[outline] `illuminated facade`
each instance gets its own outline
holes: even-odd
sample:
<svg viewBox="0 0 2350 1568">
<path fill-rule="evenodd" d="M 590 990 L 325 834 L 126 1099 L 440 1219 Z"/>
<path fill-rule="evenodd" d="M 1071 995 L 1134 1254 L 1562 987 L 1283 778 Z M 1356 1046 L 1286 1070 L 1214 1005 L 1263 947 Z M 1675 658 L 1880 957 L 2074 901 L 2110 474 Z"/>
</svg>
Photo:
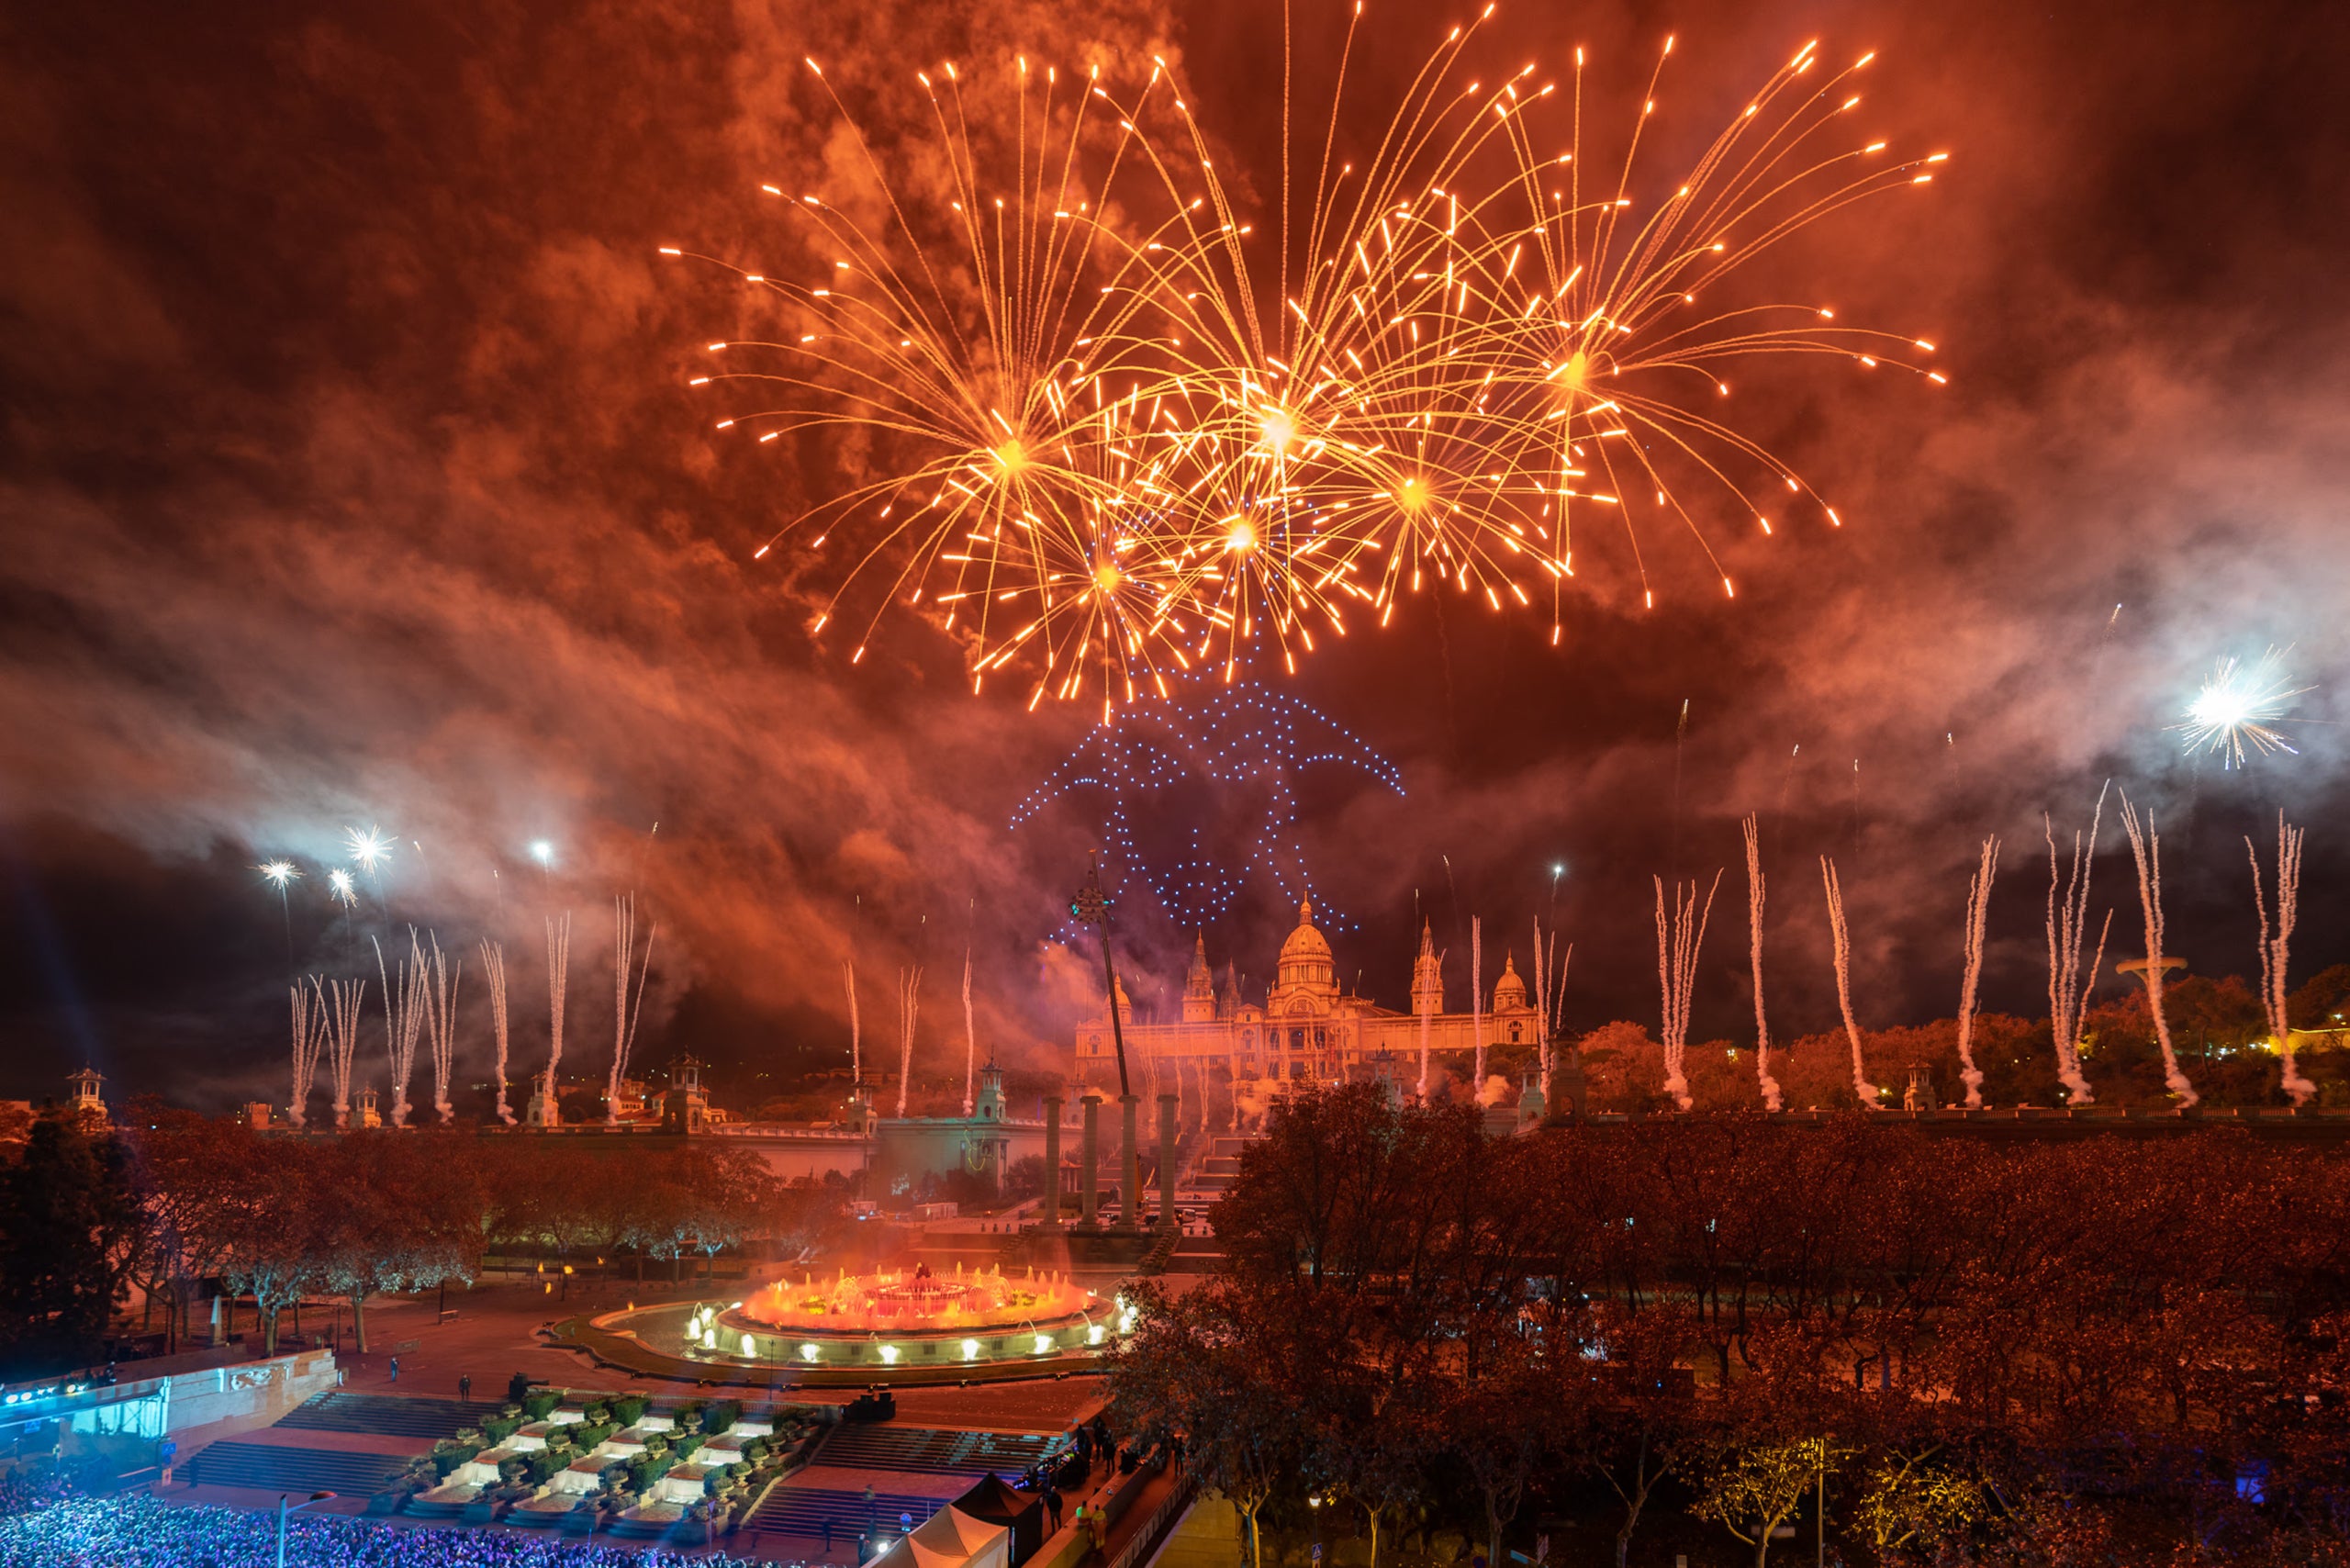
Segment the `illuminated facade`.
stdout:
<svg viewBox="0 0 2350 1568">
<path fill-rule="evenodd" d="M 1139 1022 L 1120 986 L 1120 1017 L 1131 1065 L 1224 1075 L 1235 1080 L 1335 1080 L 1368 1076 L 1382 1058 L 1416 1064 L 1425 1029 L 1432 1058 L 1465 1064 L 1473 1057 L 1481 1024 L 1485 1043 L 1533 1044 L 1539 1037 L 1538 1011 L 1507 955 L 1482 1021 L 1470 1012 L 1447 1013 L 1440 959 L 1425 924 L 1411 987 L 1413 1011 L 1398 1012 L 1341 990 L 1329 944 L 1313 923 L 1310 900 L 1280 952 L 1275 979 L 1262 1005 L 1240 1000 L 1230 982 L 1219 992 L 1201 937 L 1186 979 L 1178 1019 Z M 1107 1013 L 1080 1024 L 1075 1037 L 1076 1078 L 1113 1097 L 1118 1075 Z"/>
</svg>

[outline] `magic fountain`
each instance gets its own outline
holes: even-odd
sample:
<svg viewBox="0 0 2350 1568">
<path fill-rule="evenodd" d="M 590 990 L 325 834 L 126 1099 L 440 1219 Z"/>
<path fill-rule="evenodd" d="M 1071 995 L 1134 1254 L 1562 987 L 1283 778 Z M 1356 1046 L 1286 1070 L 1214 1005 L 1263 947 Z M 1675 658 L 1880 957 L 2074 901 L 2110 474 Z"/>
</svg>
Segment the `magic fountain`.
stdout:
<svg viewBox="0 0 2350 1568">
<path fill-rule="evenodd" d="M 1008 1271 L 998 1266 L 967 1271 L 957 1263 L 949 1273 L 890 1270 L 854 1275 L 842 1269 L 829 1278 L 811 1272 L 769 1282 L 733 1304 L 658 1308 L 611 1315 L 598 1324 L 672 1354 L 739 1365 L 785 1362 L 807 1368 L 944 1369 L 983 1362 L 1047 1360 L 1100 1350 L 1133 1327 L 1133 1310 L 1121 1297 L 1104 1301 L 1061 1272 L 1029 1269 Z"/>
</svg>

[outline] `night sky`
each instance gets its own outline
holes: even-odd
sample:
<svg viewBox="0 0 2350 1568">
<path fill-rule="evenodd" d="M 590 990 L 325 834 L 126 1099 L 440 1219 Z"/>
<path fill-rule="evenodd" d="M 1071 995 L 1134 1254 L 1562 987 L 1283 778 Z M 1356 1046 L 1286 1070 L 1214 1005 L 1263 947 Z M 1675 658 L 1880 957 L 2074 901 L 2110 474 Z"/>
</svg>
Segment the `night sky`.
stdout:
<svg viewBox="0 0 2350 1568">
<path fill-rule="evenodd" d="M 610 898 L 633 889 L 659 927 L 638 1061 L 693 1050 L 717 1063 L 721 1096 L 844 1058 L 843 954 L 857 950 L 867 1047 L 895 1056 L 894 970 L 926 966 L 919 1063 L 960 1073 L 959 966 L 972 947 L 982 1041 L 1024 1062 L 1065 1036 L 1097 960 L 1050 947 L 1099 814 L 1073 800 L 1012 832 L 1014 808 L 1083 737 L 1094 709 L 968 693 L 956 647 L 909 613 L 890 618 L 861 665 L 808 634 L 819 582 L 755 548 L 812 498 L 789 453 L 722 440 L 686 379 L 742 308 L 714 275 L 663 264 L 664 243 L 789 265 L 802 242 L 755 194 L 838 166 L 838 119 L 800 63 L 818 57 L 887 153 L 925 157 L 911 72 L 951 57 L 979 79 L 1021 53 L 1137 82 L 1157 52 L 1177 66 L 1227 179 L 1266 213 L 1280 147 L 1280 12 L 1262 4 L 320 6 L 18 7 L 0 54 L 0 1097 L 51 1094 L 73 1066 L 207 1107 L 283 1089 L 290 973 L 375 974 L 369 937 L 419 924 L 457 951 L 500 935 L 513 971 L 517 1071 L 544 1059 L 543 916 L 575 912 L 568 1063 L 599 1073 L 611 1046 Z M 2294 977 L 2349 958 L 2350 686 L 2350 12 L 2304 6 L 1530 5 L 1517 0 L 1486 26 L 1495 71 L 1592 50 L 1590 115 L 1629 116 L 1663 34 L 1678 34 L 1645 178 L 1665 185 L 1771 71 L 1814 36 L 1835 61 L 1877 49 L 1863 117 L 1903 148 L 1951 151 L 1938 181 L 1832 217 L 1781 247 L 1751 285 L 1936 342 L 1947 388 L 1828 363 L 1758 369 L 1739 421 L 1837 502 L 1845 528 L 1711 529 L 1740 590 L 1732 604 L 1686 538 L 1645 538 L 1657 609 L 1608 542 L 1581 555 L 1558 650 L 1546 621 L 1438 597 L 1268 680 L 1394 764 L 1402 793 L 1350 767 L 1304 771 L 1299 834 L 1347 980 L 1403 1007 L 1418 907 L 1435 924 L 1460 1004 L 1471 915 L 1485 917 L 1490 973 L 1543 913 L 1576 945 L 1567 1021 L 1657 1018 L 1650 877 L 1726 875 L 1695 994 L 1695 1039 L 1749 1031 L 1740 816 L 1763 818 L 1774 1031 L 1826 1028 L 1836 1014 L 1817 856 L 1835 855 L 1853 922 L 1855 1002 L 1863 1025 L 1921 1022 L 1953 1011 L 1966 876 L 1984 834 L 2004 837 L 1986 1005 L 2044 1013 L 2042 812 L 2069 835 L 2109 778 L 2162 824 L 2172 947 L 2199 973 L 2256 973 L 2245 833 L 2272 850 L 2277 809 L 2311 827 Z M 2300 683 L 2290 754 L 2228 772 L 2167 731 L 2214 662 L 2276 645 Z M 1373 0 L 1340 135 L 1364 138 L 1452 18 L 1443 9 Z M 1237 868 L 1263 800 L 1192 785 L 1135 803 L 1153 844 Z M 1257 874 L 1206 935 L 1259 988 L 1295 899 Z M 1137 894 L 1121 907 L 1139 1002 L 1178 981 L 1191 935 Z M 348 916 L 325 895 L 344 829 L 378 823 L 396 848 Z M 1299 0 L 1301 118 L 1318 125 L 1341 8 Z M 2091 906 L 2136 950 L 2135 881 L 2110 810 Z M 283 912 L 253 866 L 281 854 L 303 868 Z M 468 964 L 465 1057 L 486 1061 L 487 1013 Z"/>
</svg>

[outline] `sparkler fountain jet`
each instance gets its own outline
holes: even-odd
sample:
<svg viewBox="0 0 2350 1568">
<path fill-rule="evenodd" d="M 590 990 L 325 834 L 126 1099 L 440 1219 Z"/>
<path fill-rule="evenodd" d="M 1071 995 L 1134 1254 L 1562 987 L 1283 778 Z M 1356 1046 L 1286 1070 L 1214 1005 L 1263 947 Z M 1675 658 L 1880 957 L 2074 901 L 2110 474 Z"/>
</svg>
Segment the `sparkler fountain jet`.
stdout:
<svg viewBox="0 0 2350 1568">
<path fill-rule="evenodd" d="M 1471 1002 L 1472 1027 L 1472 1071 L 1471 1084 L 1471 1097 L 1473 1103 L 1483 1105 L 1488 1102 L 1485 1071 L 1486 1054 L 1483 1029 L 1482 961 L 1482 917 L 1472 916 L 1472 952 Z"/>
<path fill-rule="evenodd" d="M 2164 922 L 2161 900 L 2159 842 L 2150 812 L 2143 823 L 2124 792 L 2122 799 L 2122 820 L 2135 859 L 2143 921 L 2145 949 L 2143 972 L 2154 1025 L 2164 1061 L 2165 1083 L 2183 1109 L 2191 1108 L 2200 1098 L 2180 1069 L 2168 1028 L 2164 1003 Z"/>
<path fill-rule="evenodd" d="M 1762 924 L 1765 898 L 1765 878 L 1760 865 L 1758 815 L 1751 812 L 1742 822 L 1750 896 L 1750 953 L 1757 1036 L 1756 1040 L 1758 1086 L 1766 1110 L 1774 1113 L 1782 1109 L 1782 1089 L 1768 1067 L 1769 1044 L 1762 979 Z"/>
<path fill-rule="evenodd" d="M 634 952 L 635 910 L 633 894 L 615 897 L 616 938 L 615 958 L 616 1042 L 605 1100 L 607 1126 L 617 1126 L 620 1098 L 639 1018 L 657 924 L 648 928 L 632 1000 L 629 971 Z"/>
<path fill-rule="evenodd" d="M 901 1040 L 901 1058 L 900 1086 L 897 1103 L 897 1115 L 901 1118 L 907 1114 L 911 1079 L 912 1057 L 918 1018 L 919 991 L 923 971 L 921 965 L 909 969 L 901 969 L 899 976 L 899 1017 Z"/>
<path fill-rule="evenodd" d="M 550 1011 L 550 1054 L 543 1079 L 543 1100 L 546 1126 L 558 1124 L 557 1071 L 563 1049 L 568 958 L 572 924 L 571 913 L 567 911 L 558 919 L 551 917 L 546 920 Z"/>
<path fill-rule="evenodd" d="M 307 1125 L 307 1107 L 327 1036 L 327 1008 L 322 995 L 315 998 L 318 981 L 313 976 L 306 991 L 305 983 L 298 980 L 289 988 L 291 1013 L 292 1051 L 291 1095 L 287 1108 L 289 1122 L 298 1130 Z"/>
<path fill-rule="evenodd" d="M 516 1121 L 509 1104 L 507 1092 L 509 1045 L 507 975 L 502 946 L 486 938 L 479 943 L 485 977 L 489 990 L 495 1051 L 496 1113 L 503 1125 L 511 1126 Z"/>
<path fill-rule="evenodd" d="M 1442 1006 L 1441 957 L 1433 947 L 1431 924 L 1424 918 L 1419 951 L 1416 960 L 1412 1001 L 1419 1020 L 1419 1074 L 1416 1092 L 1422 1104 L 1427 1103 L 1430 1079 L 1432 1017 Z"/>
<path fill-rule="evenodd" d="M 430 976 L 422 990 L 425 1032 L 431 1047 L 434 1076 L 434 1107 L 443 1126 L 454 1122 L 453 1105 L 450 1098 L 455 1032 L 455 1011 L 463 964 L 450 965 L 437 944 L 437 933 L 430 937 L 429 965 L 420 961 L 420 973 Z"/>
<path fill-rule="evenodd" d="M 2080 957 L 2086 925 L 2091 868 L 2107 790 L 2101 788 L 2086 840 L 2076 830 L 2070 878 L 2061 882 L 2057 846 L 2051 819 L 2042 817 L 2049 852 L 2051 880 L 2046 916 L 2052 1032 L 2060 1076 L 2075 1104 L 2092 1103 L 2094 1096 L 2079 1065 L 2079 1046 L 2085 999 Z M 2092 988 L 2100 966 L 2112 915 L 2109 910 L 2088 972 L 2088 983 Z"/>
<path fill-rule="evenodd" d="M 1821 861 L 1828 906 L 1840 1008 L 1852 1049 L 1853 1090 L 1863 1108 L 1879 1109 L 1881 1092 L 1866 1076 L 1861 1037 L 1851 1001 L 1849 931 L 1841 893 L 1841 885 L 1831 859 L 1822 855 Z"/>
<path fill-rule="evenodd" d="M 967 946 L 966 964 L 963 971 L 961 995 L 967 1038 L 967 1074 L 962 1113 L 965 1117 L 972 1116 L 975 1109 L 976 1036 L 972 997 L 972 961 L 970 950 Z"/>
<path fill-rule="evenodd" d="M 1656 899 L 1655 918 L 1662 1007 L 1661 1025 L 1665 1070 L 1664 1088 L 1684 1113 L 1694 1105 L 1685 1073 L 1685 1047 L 1698 955 L 1721 873 L 1718 869 L 1700 907 L 1694 881 L 1675 884 L 1669 916 L 1665 889 L 1661 878 L 1654 878 Z"/>
<path fill-rule="evenodd" d="M 1983 961 L 1988 899 L 1996 873 L 1999 844 L 1997 836 L 1987 836 L 1983 844 L 1978 867 L 1971 879 L 1964 933 L 1964 965 L 1960 1004 L 1956 1022 L 1958 1052 L 1965 1091 L 1965 1105 L 1970 1110 L 1982 1108 L 1982 1074 L 1974 1058 L 1972 1047 L 1979 981 Z"/>
<path fill-rule="evenodd" d="M 326 1014 L 329 1058 L 334 1087 L 333 1115 L 338 1131 L 348 1126 L 352 1074 L 364 988 L 364 980 L 321 982 L 314 978 L 312 983 L 320 1009 Z"/>
<path fill-rule="evenodd" d="M 861 1048 L 861 1032 L 854 961 L 852 958 L 844 959 L 842 968 L 851 1031 L 852 1068 L 852 1088 L 862 1085 Z"/>
<path fill-rule="evenodd" d="M 2287 1009 L 2287 982 L 2289 940 L 2297 921 L 2299 883 L 2304 830 L 2288 825 L 2279 811 L 2275 923 L 2273 929 L 2256 849 L 2248 835 L 2245 842 L 2253 871 L 2256 908 L 2260 923 L 2261 998 L 2273 1042 L 2279 1052 L 2282 1070 L 2281 1085 L 2297 1107 L 2306 1104 L 2317 1088 L 2298 1068 Z"/>
<path fill-rule="evenodd" d="M 391 1081 L 391 1117 L 394 1127 L 405 1127 L 411 1106 L 407 1092 L 424 1020 L 426 983 L 424 958 L 415 929 L 411 927 L 411 957 L 387 969 L 380 942 L 371 938 L 378 958 L 379 977 L 384 986 L 387 1054 Z M 396 972 L 398 978 L 396 985 L 391 975 Z"/>
</svg>

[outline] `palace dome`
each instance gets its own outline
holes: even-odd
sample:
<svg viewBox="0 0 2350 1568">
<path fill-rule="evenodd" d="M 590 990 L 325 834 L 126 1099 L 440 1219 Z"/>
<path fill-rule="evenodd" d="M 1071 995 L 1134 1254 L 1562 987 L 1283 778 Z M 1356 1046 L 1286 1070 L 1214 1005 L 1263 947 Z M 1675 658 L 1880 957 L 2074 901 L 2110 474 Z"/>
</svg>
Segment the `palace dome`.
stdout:
<svg viewBox="0 0 2350 1568">
<path fill-rule="evenodd" d="M 1314 994 L 1327 999 L 1336 997 L 1337 990 L 1332 952 L 1326 937 L 1313 925 L 1310 898 L 1300 904 L 1299 924 L 1284 942 L 1279 956 L 1275 991 L 1285 996 L 1293 993 Z"/>
</svg>

